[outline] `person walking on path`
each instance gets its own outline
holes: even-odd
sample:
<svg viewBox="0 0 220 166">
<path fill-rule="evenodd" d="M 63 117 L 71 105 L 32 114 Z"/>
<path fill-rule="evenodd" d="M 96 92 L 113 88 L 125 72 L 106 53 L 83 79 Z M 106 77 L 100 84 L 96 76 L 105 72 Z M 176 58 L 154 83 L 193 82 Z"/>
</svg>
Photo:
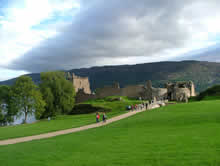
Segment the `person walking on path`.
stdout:
<svg viewBox="0 0 220 166">
<path fill-rule="evenodd" d="M 131 105 L 131 109 L 133 113 L 134 110 L 134 105 Z"/>
<path fill-rule="evenodd" d="M 100 116 L 99 113 L 96 113 L 96 121 L 98 124 Z"/>
<path fill-rule="evenodd" d="M 107 116 L 104 111 L 103 116 L 103 122 L 106 122 Z"/>
</svg>

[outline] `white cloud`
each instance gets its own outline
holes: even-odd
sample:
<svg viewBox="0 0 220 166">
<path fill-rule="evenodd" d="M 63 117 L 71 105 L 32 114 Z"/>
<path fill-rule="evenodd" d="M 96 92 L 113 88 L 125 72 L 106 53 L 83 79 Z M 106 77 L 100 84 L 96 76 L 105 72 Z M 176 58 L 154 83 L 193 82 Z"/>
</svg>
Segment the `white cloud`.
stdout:
<svg viewBox="0 0 220 166">
<path fill-rule="evenodd" d="M 213 45 L 217 43 L 216 37 L 220 34 L 220 25 L 219 21 L 220 15 L 220 2 L 217 0 L 208 1 L 200 0 L 186 0 L 182 1 L 176 0 L 170 0 L 169 2 L 162 0 L 140 0 L 136 1 L 132 0 L 107 0 L 94 0 L 90 1 L 86 0 L 38 0 L 34 1 L 26 0 L 24 9 L 12 8 L 7 20 L 0 21 L 4 23 L 7 34 L 4 40 L 0 39 L 0 43 L 2 42 L 4 55 L 11 55 L 7 62 L 11 62 L 10 68 L 26 70 L 33 72 L 60 69 L 67 69 L 79 67 L 86 67 L 94 65 L 121 64 L 129 64 L 168 60 L 173 58 L 178 59 L 178 57 L 192 51 Z M 53 19 L 56 17 L 57 12 L 64 17 L 70 13 L 71 16 L 75 15 L 73 21 L 65 21 L 61 20 L 43 25 L 43 29 L 32 29 L 33 26 L 38 25 L 43 21 Z M 79 13 L 72 12 L 72 8 L 78 8 Z M 9 45 L 14 48 L 9 53 Z M 18 27 L 13 32 L 14 27 Z"/>
<path fill-rule="evenodd" d="M 24 71 L 20 71 L 10 70 L 4 68 L 0 68 L 0 81 L 2 81 L 14 78 L 16 76 L 18 76 L 23 75 L 28 73 Z"/>
<path fill-rule="evenodd" d="M 79 4 L 73 1 L 68 0 L 63 3 L 62 1 L 58 1 L 44 0 L 24 0 L 22 5 L 15 4 L 11 4 L 6 8 L 4 8 L 4 16 L 0 16 L 0 59 L 1 57 L 0 66 L 7 68 L 9 63 L 13 60 L 20 57 L 26 52 L 30 50 L 34 47 L 40 44 L 42 41 L 58 34 L 60 29 L 59 28 L 69 24 L 71 20 L 69 21 L 58 21 L 59 17 L 63 17 L 65 12 L 70 12 L 71 9 L 79 8 L 80 6 Z M 40 26 L 42 22 L 52 19 L 54 19 L 48 23 L 46 28 L 42 28 L 37 26 Z M 33 27 L 36 26 L 38 28 Z"/>
</svg>

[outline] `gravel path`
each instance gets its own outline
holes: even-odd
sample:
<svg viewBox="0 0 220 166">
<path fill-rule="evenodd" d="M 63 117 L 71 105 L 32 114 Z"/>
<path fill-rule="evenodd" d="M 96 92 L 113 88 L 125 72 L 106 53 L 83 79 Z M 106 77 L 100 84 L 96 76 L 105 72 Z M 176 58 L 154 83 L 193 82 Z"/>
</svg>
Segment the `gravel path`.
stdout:
<svg viewBox="0 0 220 166">
<path fill-rule="evenodd" d="M 126 113 L 119 116 L 117 116 L 107 120 L 105 123 L 101 122 L 93 124 L 71 129 L 62 130 L 54 132 L 47 133 L 33 136 L 29 136 L 25 137 L 11 139 L 5 140 L 0 141 L 0 145 L 6 145 L 19 143 L 26 142 L 34 140 L 37 140 L 47 138 L 55 137 L 55 136 L 67 134 L 81 131 L 93 128 L 95 128 L 109 124 L 114 122 L 131 116 L 140 112 L 142 112 L 145 110 L 141 110 L 139 111 L 135 111 Z"/>
</svg>

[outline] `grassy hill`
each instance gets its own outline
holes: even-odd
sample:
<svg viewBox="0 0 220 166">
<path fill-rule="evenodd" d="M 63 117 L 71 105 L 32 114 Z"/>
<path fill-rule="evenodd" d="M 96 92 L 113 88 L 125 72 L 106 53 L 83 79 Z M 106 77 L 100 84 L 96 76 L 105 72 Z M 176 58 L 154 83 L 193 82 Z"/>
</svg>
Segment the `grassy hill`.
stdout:
<svg viewBox="0 0 220 166">
<path fill-rule="evenodd" d="M 207 89 L 208 90 L 206 90 L 202 92 L 197 96 L 192 98 L 191 100 L 194 101 L 209 100 L 220 100 L 220 85 L 216 85 L 212 87 Z"/>
<path fill-rule="evenodd" d="M 135 166 L 133 165 L 143 166 L 216 166 L 220 165 L 220 133 L 218 132 L 220 129 L 220 101 L 204 101 L 200 102 L 195 102 L 187 104 L 182 104 L 172 105 L 154 110 L 155 111 L 144 112 L 131 117 L 100 128 L 91 129 L 86 131 L 60 136 L 53 138 L 0 147 L 0 164 L 10 166 L 22 166 L 26 165 L 39 166 L 39 165 L 70 166 L 74 165 L 81 166 L 104 166 Z"/>
<path fill-rule="evenodd" d="M 165 62 L 149 63 L 133 65 L 108 66 L 77 69 L 70 70 L 70 72 L 74 72 L 76 75 L 83 76 L 89 76 L 90 81 L 92 90 L 102 87 L 106 85 L 110 85 L 115 82 L 119 82 L 122 87 L 126 85 L 139 84 L 143 84 L 148 80 L 152 80 L 153 85 L 156 87 L 163 87 L 164 83 L 171 81 L 184 81 L 191 80 L 195 83 L 197 92 L 200 92 L 216 84 L 220 84 L 220 63 L 209 62 L 189 61 L 184 61 L 180 62 Z M 40 80 L 40 74 L 29 74 L 37 84 Z M 0 84 L 12 84 L 14 80 L 7 80 L 9 81 L 1 82 Z"/>
</svg>

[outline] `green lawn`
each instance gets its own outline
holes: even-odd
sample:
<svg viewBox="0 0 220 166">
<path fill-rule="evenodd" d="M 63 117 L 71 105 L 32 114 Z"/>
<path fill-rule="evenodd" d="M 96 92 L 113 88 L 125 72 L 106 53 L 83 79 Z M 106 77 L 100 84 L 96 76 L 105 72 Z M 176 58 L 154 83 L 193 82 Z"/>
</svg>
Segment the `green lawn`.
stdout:
<svg viewBox="0 0 220 166">
<path fill-rule="evenodd" d="M 85 115 L 71 115 L 59 116 L 53 120 L 49 121 L 45 120 L 42 120 L 36 123 L 13 126 L 4 127 L 0 127 L 0 140 L 4 140 L 4 139 L 20 137 L 27 136 L 35 135 L 43 133 L 65 129 L 77 127 L 90 124 L 95 123 L 95 114 L 87 114 Z M 126 98 L 124 98 L 124 101 L 118 101 L 110 102 L 106 100 L 102 99 L 103 100 L 94 100 L 86 102 L 96 106 L 107 107 L 105 108 L 109 108 L 113 111 L 107 113 L 108 118 L 122 114 L 126 112 L 126 106 L 129 104 L 135 103 L 139 103 L 139 101 L 135 100 L 129 100 Z"/>
<path fill-rule="evenodd" d="M 172 105 L 147 112 L 143 112 L 136 115 L 109 125 L 80 132 L 56 137 L 52 138 L 13 145 L 4 146 L 0 147 L 0 164 L 6 166 L 24 166 L 28 165 L 37 166 L 47 166 L 51 165 L 58 166 L 104 166 L 183 166 L 220 166 L 220 101 L 204 101 L 202 102 L 195 102 L 187 104 L 182 104 Z"/>
</svg>

